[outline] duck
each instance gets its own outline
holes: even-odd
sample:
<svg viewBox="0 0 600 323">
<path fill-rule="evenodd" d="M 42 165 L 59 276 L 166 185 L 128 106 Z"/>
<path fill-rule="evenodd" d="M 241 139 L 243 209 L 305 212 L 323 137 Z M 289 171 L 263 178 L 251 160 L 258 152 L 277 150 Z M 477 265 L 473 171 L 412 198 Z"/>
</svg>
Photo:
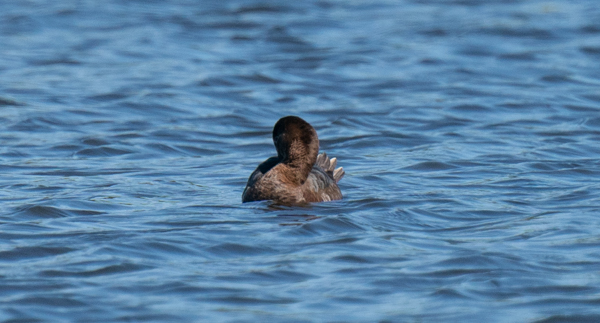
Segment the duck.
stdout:
<svg viewBox="0 0 600 323">
<path fill-rule="evenodd" d="M 287 116 L 278 120 L 274 126 L 272 135 L 277 155 L 269 158 L 259 165 L 250 176 L 242 195 L 242 203 L 248 202 L 270 200 L 277 204 L 288 205 L 299 205 L 316 202 L 339 200 L 343 198 L 338 183 L 346 173 L 342 167 L 337 168 L 337 158 L 329 158 L 325 152 L 319 154 L 319 141 L 316 130 L 307 122 L 298 116 Z"/>
</svg>

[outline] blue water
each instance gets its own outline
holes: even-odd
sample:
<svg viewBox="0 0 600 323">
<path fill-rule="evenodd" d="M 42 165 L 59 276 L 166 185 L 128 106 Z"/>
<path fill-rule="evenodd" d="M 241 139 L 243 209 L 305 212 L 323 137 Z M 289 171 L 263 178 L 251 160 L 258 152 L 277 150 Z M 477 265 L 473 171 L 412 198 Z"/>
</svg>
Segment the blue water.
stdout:
<svg viewBox="0 0 600 323">
<path fill-rule="evenodd" d="M 597 1 L 490 0 L 300 1 L 28 1 L 0 1 L 0 322 L 600 322 L 600 6 Z M 275 154 L 271 139 L 272 125 L 284 115 L 299 115 L 316 127 L 324 150 L 347 171 L 340 185 L 345 197 L 342 201 L 287 208 L 275 207 L 266 202 L 241 204 L 241 195 L 248 176 L 261 161 Z"/>
</svg>

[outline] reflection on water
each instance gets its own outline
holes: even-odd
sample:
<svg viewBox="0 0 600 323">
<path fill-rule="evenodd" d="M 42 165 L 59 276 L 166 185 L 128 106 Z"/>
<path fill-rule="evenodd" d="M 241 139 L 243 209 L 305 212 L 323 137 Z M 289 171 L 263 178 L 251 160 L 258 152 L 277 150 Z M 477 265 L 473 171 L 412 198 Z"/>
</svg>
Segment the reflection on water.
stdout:
<svg viewBox="0 0 600 323">
<path fill-rule="evenodd" d="M 0 213 L 0 322 L 47 322 L 349 321 L 600 322 L 599 238 L 600 118 L 600 12 L 594 0 L 570 3 L 536 1 L 310 1 L 290 3 L 267 1 L 83 2 L 0 2 Z M 340 184 L 345 200 L 293 208 L 272 206 L 269 202 L 241 204 L 241 194 L 250 172 L 275 151 L 270 138 L 273 124 L 283 115 L 299 115 L 317 128 L 322 146 L 347 172 Z"/>
</svg>

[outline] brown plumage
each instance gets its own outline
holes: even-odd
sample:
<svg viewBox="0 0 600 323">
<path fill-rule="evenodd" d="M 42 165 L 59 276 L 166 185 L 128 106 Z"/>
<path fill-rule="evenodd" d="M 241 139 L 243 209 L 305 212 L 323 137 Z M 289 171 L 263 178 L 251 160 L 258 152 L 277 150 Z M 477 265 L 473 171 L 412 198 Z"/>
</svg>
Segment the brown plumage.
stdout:
<svg viewBox="0 0 600 323">
<path fill-rule="evenodd" d="M 280 204 L 291 205 L 336 200 L 342 199 L 342 195 L 337 183 L 345 175 L 342 168 L 335 169 L 337 162 L 336 158 L 329 159 L 325 153 L 319 154 L 319 143 L 316 131 L 309 123 L 296 116 L 289 116 L 280 119 L 275 125 L 273 131 L 273 139 L 277 152 L 277 157 L 272 157 L 261 163 L 251 175 L 242 196 L 242 202 L 265 200 L 271 200 Z"/>
</svg>

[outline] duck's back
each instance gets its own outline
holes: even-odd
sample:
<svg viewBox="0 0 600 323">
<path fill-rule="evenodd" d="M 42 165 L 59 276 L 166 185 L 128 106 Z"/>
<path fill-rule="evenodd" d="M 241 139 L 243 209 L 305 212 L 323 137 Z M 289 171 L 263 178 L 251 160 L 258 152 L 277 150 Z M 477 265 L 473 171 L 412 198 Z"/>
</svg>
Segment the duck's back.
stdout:
<svg viewBox="0 0 600 323">
<path fill-rule="evenodd" d="M 286 204 L 295 204 L 309 202 L 317 202 L 337 200 L 342 199 L 341 190 L 336 183 L 344 176 L 344 172 L 342 168 L 335 169 L 336 163 L 336 158 L 329 160 L 326 154 L 322 153 L 318 157 L 316 162 L 303 185 L 296 186 L 286 183 L 282 172 L 285 168 L 278 164 L 276 157 L 270 158 L 257 167 L 250 177 L 247 185 L 242 196 L 243 202 L 266 200 L 273 200 L 279 203 Z"/>
</svg>

